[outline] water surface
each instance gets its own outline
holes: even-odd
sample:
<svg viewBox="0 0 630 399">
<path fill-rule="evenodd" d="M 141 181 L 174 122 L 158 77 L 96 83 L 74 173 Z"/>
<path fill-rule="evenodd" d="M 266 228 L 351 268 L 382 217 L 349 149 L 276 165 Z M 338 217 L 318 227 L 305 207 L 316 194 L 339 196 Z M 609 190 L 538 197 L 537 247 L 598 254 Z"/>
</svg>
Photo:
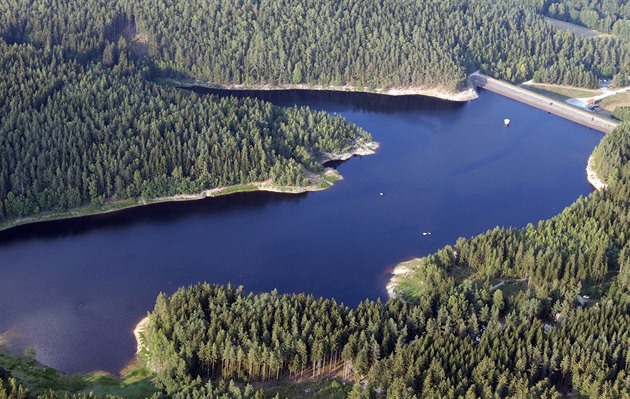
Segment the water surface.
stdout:
<svg viewBox="0 0 630 399">
<path fill-rule="evenodd" d="M 479 99 L 462 105 L 419 97 L 390 97 L 361 94 L 289 91 L 257 93 L 261 97 L 281 105 L 304 105 L 339 114 L 370 132 L 382 144 L 376 155 L 354 159 L 337 166 L 344 179 L 327 191 L 297 195 L 270 193 L 245 193 L 193 202 L 156 205 L 95 217 L 25 226 L 0 234 L 0 334 L 16 353 L 34 346 L 39 361 L 65 371 L 120 370 L 134 355 L 133 325 L 151 309 L 158 294 L 200 281 L 244 285 L 247 291 L 303 292 L 330 297 L 352 306 L 364 299 L 384 298 L 389 270 L 399 262 L 427 254 L 461 237 L 474 235 L 496 226 L 519 226 L 555 215 L 578 197 L 592 192 L 585 175 L 586 160 L 602 134 L 489 92 L 482 92 Z M 512 120 L 509 129 L 503 126 L 504 117 Z"/>
</svg>

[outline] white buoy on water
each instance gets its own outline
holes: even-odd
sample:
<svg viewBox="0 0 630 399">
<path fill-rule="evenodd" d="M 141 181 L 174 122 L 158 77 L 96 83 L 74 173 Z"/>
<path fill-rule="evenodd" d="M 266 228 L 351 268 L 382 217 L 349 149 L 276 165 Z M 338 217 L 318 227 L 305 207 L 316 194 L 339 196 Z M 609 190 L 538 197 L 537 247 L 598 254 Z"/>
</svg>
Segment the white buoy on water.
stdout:
<svg viewBox="0 0 630 399">
<path fill-rule="evenodd" d="M 510 122 L 510 119 L 506 119 L 508 118 L 504 119 L 504 122 L 505 126 L 509 126 Z"/>
</svg>

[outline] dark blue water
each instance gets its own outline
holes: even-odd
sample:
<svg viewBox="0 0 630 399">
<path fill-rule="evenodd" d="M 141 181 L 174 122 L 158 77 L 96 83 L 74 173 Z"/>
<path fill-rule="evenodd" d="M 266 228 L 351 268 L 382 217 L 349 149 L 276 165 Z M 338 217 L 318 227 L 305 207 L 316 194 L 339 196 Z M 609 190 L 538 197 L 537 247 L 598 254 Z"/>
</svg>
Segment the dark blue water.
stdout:
<svg viewBox="0 0 630 399">
<path fill-rule="evenodd" d="M 463 105 L 416 97 L 393 98 L 368 95 L 307 92 L 261 93 L 260 95 L 281 105 L 298 104 L 337 113 L 367 130 L 382 144 L 376 155 L 352 159 L 337 167 L 345 178 L 327 191 L 292 196 L 272 193 L 250 193 L 194 202 L 158 205 L 103 216 L 15 228 L 0 235 L 0 333 L 11 349 L 18 352 L 33 346 L 41 362 L 66 371 L 119 370 L 134 356 L 133 325 L 151 309 L 158 294 L 200 281 L 223 284 L 230 282 L 254 291 L 305 292 L 353 305 L 366 298 L 386 297 L 385 287 L 391 268 L 401 261 L 427 254 L 461 237 L 474 235 L 496 226 L 519 226 L 555 215 L 581 195 L 592 192 L 585 175 L 586 160 L 602 134 L 486 91 L 479 99 Z M 509 128 L 502 126 L 505 117 L 513 120 Z"/>
</svg>

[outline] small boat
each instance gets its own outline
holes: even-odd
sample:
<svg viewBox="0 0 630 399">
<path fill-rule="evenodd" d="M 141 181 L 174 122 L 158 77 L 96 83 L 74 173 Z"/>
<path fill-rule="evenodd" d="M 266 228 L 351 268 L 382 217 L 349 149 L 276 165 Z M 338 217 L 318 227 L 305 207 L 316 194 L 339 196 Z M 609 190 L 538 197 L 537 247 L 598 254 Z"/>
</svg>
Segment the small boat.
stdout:
<svg viewBox="0 0 630 399">
<path fill-rule="evenodd" d="M 423 232 L 422 235 L 424 236 L 431 235 L 431 232 Z"/>
<path fill-rule="evenodd" d="M 510 119 L 506 119 L 508 118 L 504 119 L 504 122 L 505 126 L 509 126 L 510 122 Z"/>
</svg>

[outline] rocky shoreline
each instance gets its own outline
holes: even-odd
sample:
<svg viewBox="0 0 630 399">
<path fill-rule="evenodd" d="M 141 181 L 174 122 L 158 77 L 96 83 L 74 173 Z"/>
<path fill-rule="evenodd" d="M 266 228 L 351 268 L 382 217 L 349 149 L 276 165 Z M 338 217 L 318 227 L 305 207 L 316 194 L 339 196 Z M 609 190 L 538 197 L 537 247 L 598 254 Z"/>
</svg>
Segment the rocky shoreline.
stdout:
<svg viewBox="0 0 630 399">
<path fill-rule="evenodd" d="M 593 155 L 591 155 L 588 160 L 586 171 L 587 173 L 587 179 L 592 186 L 597 190 L 600 191 L 607 188 L 607 184 L 599 177 L 597 173 L 594 169 L 593 162 Z"/>
</svg>

